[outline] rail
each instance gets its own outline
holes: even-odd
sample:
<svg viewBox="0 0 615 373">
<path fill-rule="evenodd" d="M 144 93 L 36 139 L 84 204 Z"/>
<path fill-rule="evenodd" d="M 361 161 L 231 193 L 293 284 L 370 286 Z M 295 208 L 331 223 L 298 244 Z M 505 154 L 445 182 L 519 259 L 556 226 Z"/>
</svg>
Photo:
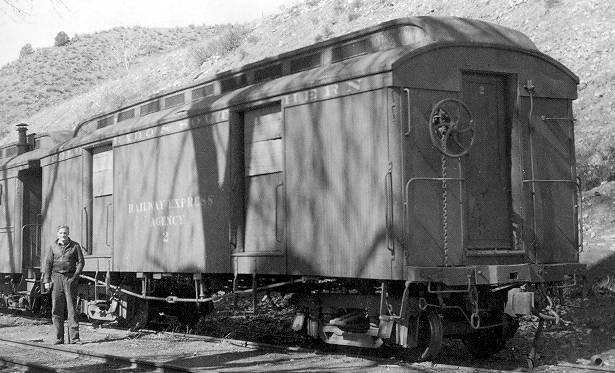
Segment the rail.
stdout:
<svg viewBox="0 0 615 373">
<path fill-rule="evenodd" d="M 70 350 L 60 347 L 37 344 L 23 341 L 16 341 L 3 338 L 0 338 L 0 342 L 19 346 L 19 347 L 54 353 L 62 355 L 68 355 L 95 360 L 103 360 L 107 364 L 111 363 L 123 366 L 129 369 L 138 369 L 153 370 L 157 372 L 196 372 L 197 370 L 193 368 L 179 366 L 174 364 L 150 361 L 113 355 L 80 350 Z M 27 368 L 25 371 L 42 372 L 62 372 L 75 371 L 74 368 L 53 368 L 29 361 L 23 361 L 19 359 L 0 356 L 0 360 L 4 361 Z"/>
</svg>

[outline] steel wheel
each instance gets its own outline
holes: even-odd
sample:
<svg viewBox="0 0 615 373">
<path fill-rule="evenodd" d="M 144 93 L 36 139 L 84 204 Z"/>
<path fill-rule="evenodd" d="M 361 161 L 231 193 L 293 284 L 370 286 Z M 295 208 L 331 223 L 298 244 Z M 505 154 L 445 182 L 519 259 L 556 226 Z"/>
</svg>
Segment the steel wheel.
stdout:
<svg viewBox="0 0 615 373">
<path fill-rule="evenodd" d="M 418 324 L 418 346 L 410 350 L 411 359 L 420 361 L 431 360 L 437 356 L 441 349 L 443 338 L 443 325 L 439 315 L 433 311 L 425 311 L 420 313 Z"/>
</svg>

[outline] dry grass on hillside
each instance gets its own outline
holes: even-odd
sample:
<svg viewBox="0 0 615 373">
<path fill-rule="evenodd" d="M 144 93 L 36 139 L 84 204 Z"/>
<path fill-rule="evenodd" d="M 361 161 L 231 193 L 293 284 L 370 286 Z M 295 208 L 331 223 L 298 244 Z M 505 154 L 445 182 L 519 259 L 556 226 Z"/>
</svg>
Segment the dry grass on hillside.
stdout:
<svg viewBox="0 0 615 373">
<path fill-rule="evenodd" d="M 80 95 L 91 96 L 90 90 L 99 91 L 100 85 L 111 80 L 132 80 L 139 79 L 139 65 L 155 63 L 158 57 L 166 53 L 214 36 L 222 30 L 224 26 L 205 26 L 168 29 L 150 29 L 136 26 L 131 28 L 120 27 L 92 34 L 75 35 L 67 45 L 59 47 L 42 48 L 0 68 L 0 118 L 6 124 L 0 130 L 1 135 L 13 130 L 7 126 L 21 120 L 25 120 L 36 125 L 37 121 L 30 121 L 30 117 L 45 108 L 51 109 L 52 114 L 56 105 L 63 106 L 68 99 Z M 63 123 L 62 128 L 68 128 L 75 119 L 59 118 L 51 114 L 43 115 L 42 122 Z M 82 107 L 83 116 L 96 113 L 88 101 L 83 101 L 87 103 Z M 92 99 L 99 102 L 109 100 L 113 104 L 117 103 L 117 98 L 103 95 Z M 121 89 L 115 93 L 122 97 L 126 96 Z M 148 92 L 146 81 L 140 84 Z M 154 82 L 156 78 L 148 78 Z"/>
</svg>

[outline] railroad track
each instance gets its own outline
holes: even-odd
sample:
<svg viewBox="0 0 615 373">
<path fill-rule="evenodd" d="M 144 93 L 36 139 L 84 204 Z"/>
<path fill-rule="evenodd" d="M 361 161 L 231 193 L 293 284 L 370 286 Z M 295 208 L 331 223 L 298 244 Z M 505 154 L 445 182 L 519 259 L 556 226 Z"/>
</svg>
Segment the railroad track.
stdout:
<svg viewBox="0 0 615 373">
<path fill-rule="evenodd" d="M 80 350 L 72 347 L 45 345 L 37 343 L 18 341 L 0 338 L 0 361 L 3 362 L 3 367 L 16 367 L 23 371 L 44 373 L 49 372 L 65 372 L 79 370 L 86 370 L 90 373 L 121 369 L 126 369 L 132 371 L 181 372 L 196 372 L 196 369 L 169 364 L 107 354 L 103 354 Z"/>
<path fill-rule="evenodd" d="M 114 370 L 173 372 L 197 372 L 208 368 L 204 366 L 196 367 L 185 367 L 167 363 L 150 361 L 82 350 L 77 346 L 69 345 L 55 346 L 34 342 L 16 341 L 8 339 L 0 338 L 0 371 L 2 371 L 2 361 L 7 366 L 19 367 L 23 371 L 49 372 L 78 371 L 86 370 L 90 373 Z M 247 341 L 238 339 L 220 338 L 199 335 L 148 330 L 141 330 L 140 333 L 166 335 L 177 341 L 184 340 L 201 341 L 205 343 L 227 344 L 251 349 L 268 350 L 276 350 L 285 354 L 316 353 L 320 354 L 335 353 L 327 348 L 300 347 L 277 344 Z M 433 371 L 481 372 L 489 373 L 500 372 L 500 369 L 481 368 L 459 365 L 454 365 L 435 363 L 414 363 L 399 361 L 392 362 L 389 357 L 382 358 L 368 353 L 370 360 L 376 362 L 381 367 L 393 368 L 397 367 L 426 372 Z M 569 373 L 586 371 L 605 372 L 615 372 L 611 367 L 559 363 L 548 368 Z"/>
<path fill-rule="evenodd" d="M 163 334 L 178 338 L 183 338 L 207 342 L 226 343 L 233 345 L 258 349 L 266 349 L 283 351 L 288 352 L 314 352 L 327 353 L 321 349 L 316 349 L 294 346 L 289 346 L 225 338 L 219 338 L 193 334 L 188 334 L 172 332 L 160 332 L 149 330 L 144 330 L 144 332 L 157 333 Z M 469 366 L 425 362 L 421 363 L 406 363 L 410 369 L 414 368 L 420 371 L 426 371 L 425 368 L 440 371 L 471 372 L 474 373 L 500 373 L 504 371 L 500 369 L 478 368 Z M 596 365 L 586 365 L 567 363 L 559 363 L 559 364 L 549 366 L 558 371 L 573 373 L 571 372 L 585 372 L 589 371 L 602 372 L 611 372 L 615 373 L 615 368 Z M 369 357 L 383 364 L 383 367 L 395 367 L 397 364 L 390 364 L 389 358 L 379 358 L 374 355 Z M 367 353 L 377 351 L 375 350 L 366 350 Z"/>
</svg>

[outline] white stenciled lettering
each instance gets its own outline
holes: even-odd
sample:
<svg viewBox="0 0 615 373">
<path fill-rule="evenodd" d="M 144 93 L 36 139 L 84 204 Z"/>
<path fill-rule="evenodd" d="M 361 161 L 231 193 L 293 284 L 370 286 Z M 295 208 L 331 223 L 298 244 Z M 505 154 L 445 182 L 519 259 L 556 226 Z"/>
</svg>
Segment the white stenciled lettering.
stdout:
<svg viewBox="0 0 615 373">
<path fill-rule="evenodd" d="M 331 84 L 333 85 L 326 86 L 325 89 L 324 97 L 330 97 L 337 96 L 338 94 L 338 84 Z"/>
<path fill-rule="evenodd" d="M 347 82 L 348 87 L 353 90 L 356 91 L 360 90 L 361 82 L 360 78 L 356 80 L 352 80 Z"/>
<path fill-rule="evenodd" d="M 192 196 L 177 198 L 160 200 L 139 202 L 128 202 L 128 214 L 145 213 L 150 213 L 154 211 L 165 211 L 173 209 L 182 209 L 197 208 L 203 206 L 211 207 L 213 205 L 214 197 L 212 195 L 202 198 L 199 196 Z"/>
<path fill-rule="evenodd" d="M 315 89 L 310 89 L 308 92 L 308 101 L 312 101 L 317 99 L 318 97 L 318 91 Z"/>
<path fill-rule="evenodd" d="M 128 206 L 128 214 L 137 213 L 149 212 L 153 210 L 154 206 L 152 202 L 140 202 L 138 203 L 129 203 Z"/>
<path fill-rule="evenodd" d="M 159 216 L 151 218 L 152 226 L 169 226 L 180 225 L 184 224 L 184 216 L 182 215 L 168 215 L 166 216 Z"/>
</svg>

